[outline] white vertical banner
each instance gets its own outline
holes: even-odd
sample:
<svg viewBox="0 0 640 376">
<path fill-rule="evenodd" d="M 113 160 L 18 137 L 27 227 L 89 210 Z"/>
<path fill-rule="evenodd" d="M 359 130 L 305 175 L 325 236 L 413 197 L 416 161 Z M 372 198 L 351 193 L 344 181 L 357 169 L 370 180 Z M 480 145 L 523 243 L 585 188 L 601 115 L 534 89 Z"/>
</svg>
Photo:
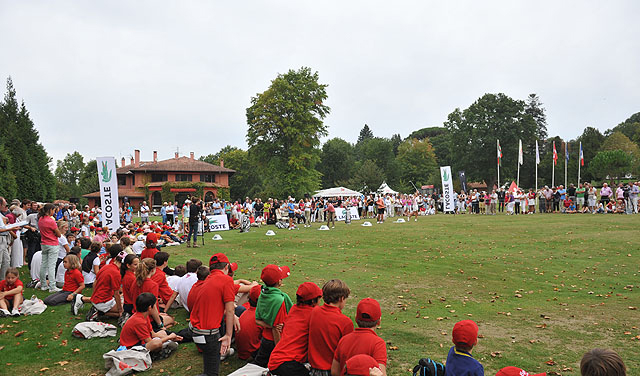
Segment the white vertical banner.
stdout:
<svg viewBox="0 0 640 376">
<path fill-rule="evenodd" d="M 441 172 L 442 183 L 443 189 L 443 212 L 455 212 L 453 189 L 453 181 L 450 166 L 445 166 L 440 168 Z"/>
<path fill-rule="evenodd" d="M 120 227 L 119 207 L 118 186 L 118 182 L 114 157 L 96 157 L 97 164 L 99 185 L 100 185 L 101 211 L 102 227 L 109 227 L 110 232 L 116 232 Z"/>
</svg>

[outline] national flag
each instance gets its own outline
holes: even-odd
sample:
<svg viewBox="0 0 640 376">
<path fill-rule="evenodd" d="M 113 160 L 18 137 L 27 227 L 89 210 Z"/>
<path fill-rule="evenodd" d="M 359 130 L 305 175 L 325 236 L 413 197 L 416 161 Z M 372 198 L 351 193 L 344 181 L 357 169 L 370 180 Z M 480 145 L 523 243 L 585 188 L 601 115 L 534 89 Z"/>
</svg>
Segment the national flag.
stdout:
<svg viewBox="0 0 640 376">
<path fill-rule="evenodd" d="M 519 165 L 522 165 L 523 163 L 523 153 L 522 142 L 523 141 L 519 140 L 519 152 L 518 161 Z"/>
<path fill-rule="evenodd" d="M 538 140 L 536 140 L 536 165 L 540 164 L 539 148 L 538 144 Z"/>
<path fill-rule="evenodd" d="M 580 149 L 579 153 L 580 165 L 583 166 L 584 166 L 584 158 L 582 146 L 580 141 Z"/>
<path fill-rule="evenodd" d="M 555 141 L 553 141 L 553 157 L 554 165 L 558 164 L 557 163 L 558 156 L 555 144 Z"/>
<path fill-rule="evenodd" d="M 502 154 L 501 147 L 498 139 L 497 141 L 497 154 L 498 164 L 502 164 L 501 163 Z"/>
<path fill-rule="evenodd" d="M 567 163 L 569 160 L 568 143 L 565 142 L 565 157 Z"/>
</svg>

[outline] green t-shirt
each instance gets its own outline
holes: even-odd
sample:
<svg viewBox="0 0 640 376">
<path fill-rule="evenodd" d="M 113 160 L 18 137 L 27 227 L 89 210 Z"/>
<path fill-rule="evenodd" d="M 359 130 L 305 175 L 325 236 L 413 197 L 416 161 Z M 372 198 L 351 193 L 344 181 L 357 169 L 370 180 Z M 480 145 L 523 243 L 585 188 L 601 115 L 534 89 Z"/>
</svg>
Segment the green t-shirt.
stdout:
<svg viewBox="0 0 640 376">
<path fill-rule="evenodd" d="M 584 187 L 582 188 L 578 188 L 576 191 L 576 197 L 579 198 L 584 198 L 584 197 L 586 190 Z"/>
<path fill-rule="evenodd" d="M 81 252 L 81 259 L 84 259 L 86 255 L 91 251 L 87 249 L 88 250 L 82 249 Z"/>
</svg>

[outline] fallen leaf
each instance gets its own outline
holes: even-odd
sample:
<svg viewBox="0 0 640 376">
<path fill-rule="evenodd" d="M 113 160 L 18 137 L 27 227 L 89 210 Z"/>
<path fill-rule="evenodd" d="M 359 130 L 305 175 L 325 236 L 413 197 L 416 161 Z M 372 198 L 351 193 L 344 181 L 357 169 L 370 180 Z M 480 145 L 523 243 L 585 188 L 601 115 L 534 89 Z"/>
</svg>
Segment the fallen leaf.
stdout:
<svg viewBox="0 0 640 376">
<path fill-rule="evenodd" d="M 80 349 L 79 348 L 75 348 L 74 350 L 73 348 L 73 353 L 79 353 L 80 351 Z"/>
<path fill-rule="evenodd" d="M 44 372 L 49 370 L 49 368 L 45 367 L 43 368 L 42 369 L 41 367 L 40 372 Z"/>
<path fill-rule="evenodd" d="M 64 339 L 66 340 L 62 340 L 61 342 L 61 346 L 67 346 L 68 342 L 68 340 Z"/>
<path fill-rule="evenodd" d="M 68 362 L 70 361 L 60 361 L 55 363 L 60 364 L 58 365 L 63 366 L 70 363 Z"/>
<path fill-rule="evenodd" d="M 27 331 L 23 330 L 18 332 L 14 335 L 16 337 L 20 337 L 22 335 Z"/>
<path fill-rule="evenodd" d="M 391 346 L 390 345 L 389 350 L 396 351 L 398 350 L 398 347 L 396 346 Z"/>
<path fill-rule="evenodd" d="M 549 360 L 545 362 L 545 363 L 550 366 L 556 365 L 556 362 L 552 359 Z"/>
</svg>

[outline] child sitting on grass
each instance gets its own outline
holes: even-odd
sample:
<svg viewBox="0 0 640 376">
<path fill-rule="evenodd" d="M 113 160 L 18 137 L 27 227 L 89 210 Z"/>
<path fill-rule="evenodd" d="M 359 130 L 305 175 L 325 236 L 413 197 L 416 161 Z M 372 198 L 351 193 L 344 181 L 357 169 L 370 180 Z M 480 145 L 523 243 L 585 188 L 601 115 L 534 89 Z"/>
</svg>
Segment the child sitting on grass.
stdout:
<svg viewBox="0 0 640 376">
<path fill-rule="evenodd" d="M 46 305 L 59 305 L 73 301 L 76 294 L 80 294 L 85 287 L 84 278 L 80 269 L 80 259 L 74 254 L 68 254 L 63 260 L 62 264 L 66 270 L 64 273 L 64 283 L 61 291 L 55 293 L 48 296 L 43 300 Z"/>
<path fill-rule="evenodd" d="M 11 266 L 5 273 L 5 279 L 0 282 L 0 317 L 11 316 L 20 316 L 18 308 L 23 301 L 23 297 L 22 293 L 24 289 L 23 283 L 19 278 L 19 272 L 17 268 Z"/>
<path fill-rule="evenodd" d="M 385 341 L 376 334 L 375 329 L 380 323 L 381 315 L 381 310 L 380 305 L 375 299 L 365 298 L 360 301 L 357 307 L 356 318 L 356 322 L 359 326 L 353 332 L 342 337 L 336 349 L 331 369 L 331 376 L 337 376 L 344 375 L 344 371 L 347 360 L 358 354 L 364 354 L 369 355 L 377 361 L 376 367 L 380 369 L 385 376 L 386 374 L 387 354 Z"/>
<path fill-rule="evenodd" d="M 182 337 L 178 336 L 174 333 L 168 334 L 163 330 L 153 331 L 150 320 L 150 316 L 155 309 L 157 299 L 153 294 L 145 292 L 139 295 L 136 299 L 135 306 L 137 312 L 132 315 L 124 325 L 120 337 L 120 345 L 129 348 L 136 346 L 145 346 L 150 352 L 153 360 L 166 358 L 179 347 L 175 341 L 181 341 Z"/>
<path fill-rule="evenodd" d="M 258 285 L 251 288 L 248 299 L 249 307 L 242 314 L 239 319 L 240 330 L 235 333 L 235 337 L 238 354 L 238 359 L 247 360 L 255 356 L 260 345 L 262 334 L 262 328 L 256 324 L 255 313 L 258 299 L 261 293 L 261 286 Z"/>
<path fill-rule="evenodd" d="M 445 376 L 457 376 L 461 375 L 470 376 L 484 376 L 484 371 L 483 367 L 471 354 L 473 347 L 477 344 L 478 330 L 478 325 L 472 320 L 463 320 L 455 323 L 452 333 L 452 340 L 455 346 L 451 347 L 448 354 L 446 362 Z"/>
<path fill-rule="evenodd" d="M 606 349 L 598 349 L 596 348 L 584 354 L 584 355 L 580 363 L 581 376 L 626 376 L 626 368 L 624 363 L 620 356 L 615 351 Z"/>
<path fill-rule="evenodd" d="M 158 297 L 159 286 L 153 279 L 153 275 L 158 272 L 158 269 L 155 260 L 148 258 L 144 258 L 138 265 L 135 272 L 136 281 L 131 287 L 131 296 L 135 299 L 143 293 L 150 293 Z M 158 331 L 169 327 L 173 326 L 174 322 L 173 318 L 163 313 L 158 310 L 158 304 L 156 304 L 153 311 L 151 313 L 151 319 L 154 331 Z"/>
</svg>

